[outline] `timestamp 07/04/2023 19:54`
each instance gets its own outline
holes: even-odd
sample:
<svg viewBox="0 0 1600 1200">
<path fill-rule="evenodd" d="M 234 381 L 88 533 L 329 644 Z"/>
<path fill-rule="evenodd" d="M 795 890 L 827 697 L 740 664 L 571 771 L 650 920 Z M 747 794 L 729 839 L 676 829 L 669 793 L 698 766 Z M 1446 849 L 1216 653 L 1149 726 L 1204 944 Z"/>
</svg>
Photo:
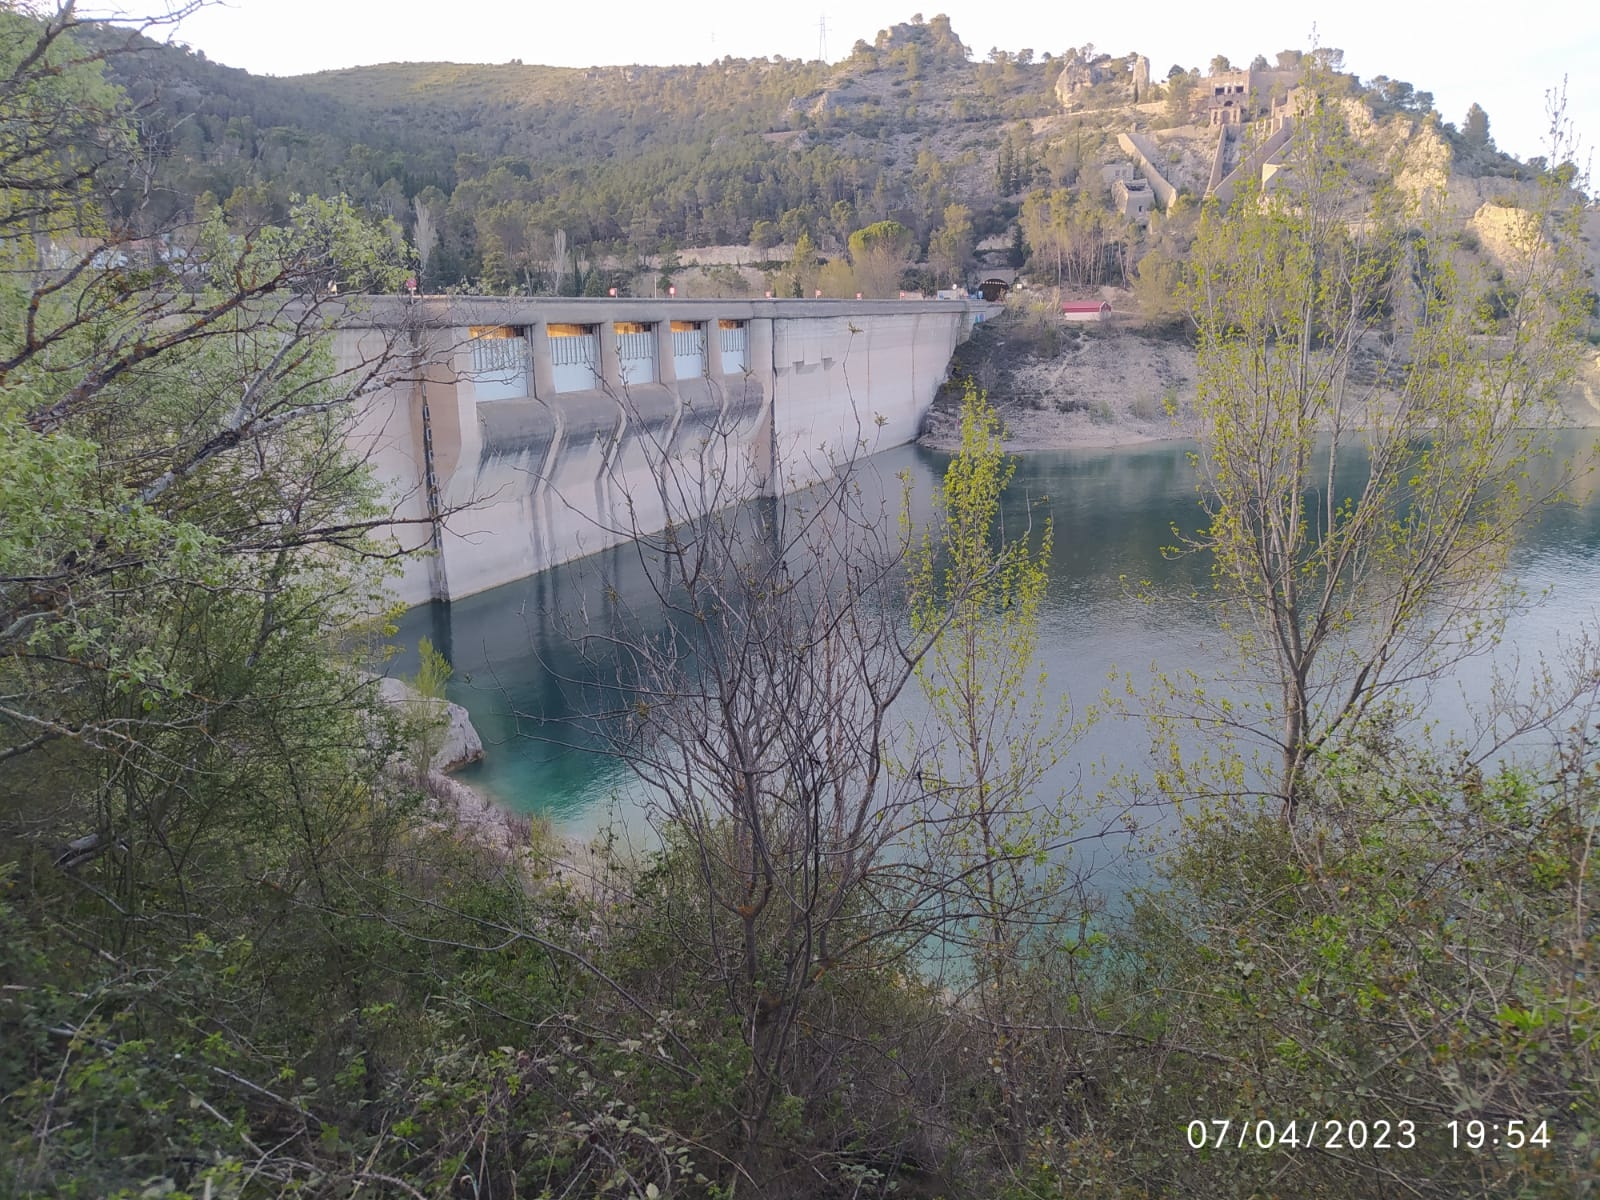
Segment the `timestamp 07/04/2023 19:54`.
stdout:
<svg viewBox="0 0 1600 1200">
<path fill-rule="evenodd" d="M 1194 1150 L 1282 1150 L 1317 1149 L 1334 1151 L 1361 1150 L 1411 1150 L 1427 1141 L 1437 1146 L 1472 1152 L 1550 1148 L 1553 1140 L 1547 1119 L 1461 1119 L 1422 1121 L 1407 1119 L 1291 1119 L 1287 1121 L 1212 1118 L 1189 1120 L 1185 1132 L 1188 1147 Z"/>
</svg>

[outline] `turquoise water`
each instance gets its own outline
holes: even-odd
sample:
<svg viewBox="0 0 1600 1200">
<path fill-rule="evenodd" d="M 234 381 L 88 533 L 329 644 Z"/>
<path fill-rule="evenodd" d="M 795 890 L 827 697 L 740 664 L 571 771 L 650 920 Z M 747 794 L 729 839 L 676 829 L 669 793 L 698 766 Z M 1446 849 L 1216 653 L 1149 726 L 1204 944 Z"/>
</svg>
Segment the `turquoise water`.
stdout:
<svg viewBox="0 0 1600 1200">
<path fill-rule="evenodd" d="M 412 671 L 418 638 L 430 637 L 456 667 L 450 696 L 469 710 L 488 747 L 487 759 L 460 776 L 516 809 L 545 813 L 565 832 L 584 836 L 615 818 L 641 834 L 640 789 L 625 765 L 597 750 L 601 739 L 575 719 L 607 710 L 616 698 L 604 687 L 613 669 L 574 646 L 573 630 L 606 631 L 606 615 L 619 599 L 648 619 L 651 597 L 644 565 L 632 547 L 618 548 L 464 600 L 415 608 L 400 623 L 396 672 Z M 1125 448 L 1023 455 L 1009 491 L 1006 518 L 1012 530 L 1046 512 L 1054 522 L 1054 553 L 1041 632 L 1050 689 L 1068 697 L 1078 713 L 1099 699 L 1113 668 L 1147 681 L 1151 670 L 1193 669 L 1206 676 L 1222 675 L 1231 659 L 1210 605 L 1208 565 L 1200 558 L 1164 555 L 1177 528 L 1193 530 L 1201 521 L 1189 444 L 1157 443 Z M 1600 624 L 1600 491 L 1591 483 L 1529 530 L 1509 569 L 1532 603 L 1513 618 L 1497 651 L 1462 664 L 1420 698 L 1436 738 L 1470 730 L 1495 673 L 1525 676 L 1539 654 L 1554 654 Z M 1150 736 L 1140 720 L 1108 717 L 1081 737 L 1048 785 L 1088 813 L 1108 777 L 1147 765 Z M 916 503 L 924 512 L 947 457 L 906 446 L 872 458 L 870 478 L 890 498 L 898 494 L 897 474 L 908 471 Z M 1165 813 L 1153 809 L 1115 813 L 1118 837 L 1105 840 L 1097 852 L 1113 859 L 1125 850 L 1127 823 L 1161 826 Z M 1564 434 L 1563 453 L 1593 455 L 1592 435 Z M 915 719 L 916 697 L 907 697 L 907 719 Z"/>
</svg>

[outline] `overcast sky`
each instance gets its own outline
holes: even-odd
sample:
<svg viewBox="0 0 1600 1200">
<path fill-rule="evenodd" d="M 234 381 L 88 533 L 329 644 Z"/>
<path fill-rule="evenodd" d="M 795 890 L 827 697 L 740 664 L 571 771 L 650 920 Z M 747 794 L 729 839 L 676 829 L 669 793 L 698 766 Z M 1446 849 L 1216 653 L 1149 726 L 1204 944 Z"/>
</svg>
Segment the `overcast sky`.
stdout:
<svg viewBox="0 0 1600 1200">
<path fill-rule="evenodd" d="M 1382 73 L 1433 92 L 1443 117 L 1458 124 L 1474 100 L 1487 109 L 1498 145 L 1522 156 L 1544 153 L 1544 94 L 1568 76 L 1569 109 L 1586 146 L 1600 144 L 1600 1 L 1525 0 L 1493 6 L 1386 0 L 1346 0 L 1320 13 L 1296 5 L 1252 0 L 1084 4 L 949 0 L 922 11 L 948 13 L 957 34 L 981 58 L 993 47 L 1056 53 L 1088 43 L 1111 53 L 1144 52 L 1160 77 L 1174 64 L 1202 69 L 1217 52 L 1239 63 L 1286 48 L 1307 48 L 1313 39 L 1346 50 L 1346 67 L 1365 78 Z M 632 0 L 554 4 L 539 0 L 227 0 L 186 19 L 175 36 L 216 60 L 257 73 L 291 75 L 347 66 L 398 61 L 523 62 L 570 66 L 704 62 L 727 55 L 815 58 L 819 51 L 819 22 L 825 21 L 827 58 L 838 61 L 859 37 L 871 41 L 878 29 L 911 17 L 915 0 L 776 4 L 768 0 L 708 0 L 647 4 Z"/>
</svg>

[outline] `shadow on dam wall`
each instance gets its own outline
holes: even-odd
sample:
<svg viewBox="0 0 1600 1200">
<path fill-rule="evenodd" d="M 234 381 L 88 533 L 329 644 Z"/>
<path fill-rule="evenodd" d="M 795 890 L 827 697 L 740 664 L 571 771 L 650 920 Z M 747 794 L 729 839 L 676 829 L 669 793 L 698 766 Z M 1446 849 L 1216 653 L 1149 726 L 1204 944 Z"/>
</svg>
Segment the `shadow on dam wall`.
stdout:
<svg viewBox="0 0 1600 1200">
<path fill-rule="evenodd" d="M 427 636 L 453 665 L 452 698 L 466 705 L 499 767 L 494 791 L 527 787 L 522 769 L 507 770 L 506 756 L 535 763 L 540 797 L 592 795 L 596 774 L 609 775 L 594 759 L 625 734 L 628 708 L 638 697 L 627 685 L 629 662 L 616 648 L 639 638 L 659 642 L 672 633 L 690 658 L 687 675 L 692 679 L 694 647 L 706 644 L 671 584 L 670 565 L 654 538 L 610 547 L 517 581 L 455 601 L 421 606 L 404 615 L 396 641 L 400 650 L 388 670 L 402 677 L 416 670 L 418 640 Z M 820 565 L 839 562 L 839 544 L 812 522 L 825 484 L 785 496 L 756 498 L 702 519 L 699 526 L 712 525 L 746 562 L 786 551 L 803 564 L 799 586 L 812 586 Z M 937 479 L 909 449 L 853 464 L 848 482 L 860 529 L 877 529 L 892 540 L 899 529 L 904 471 L 911 470 L 918 515 L 926 516 Z M 630 789 L 625 769 L 615 763 L 613 781 L 619 794 Z M 535 802 L 519 793 L 501 796 L 516 808 Z M 872 603 L 898 604 L 898 592 L 873 599 Z M 685 530 L 681 542 L 691 544 L 694 533 Z"/>
</svg>

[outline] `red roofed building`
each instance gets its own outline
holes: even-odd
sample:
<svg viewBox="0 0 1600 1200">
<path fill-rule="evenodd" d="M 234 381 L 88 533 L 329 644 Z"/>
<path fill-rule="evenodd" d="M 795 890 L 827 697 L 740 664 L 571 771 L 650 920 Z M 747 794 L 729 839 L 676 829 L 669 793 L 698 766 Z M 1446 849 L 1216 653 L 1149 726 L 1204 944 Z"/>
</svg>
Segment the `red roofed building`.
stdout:
<svg viewBox="0 0 1600 1200">
<path fill-rule="evenodd" d="M 1110 303 L 1105 301 L 1070 301 L 1061 303 L 1061 312 L 1064 320 L 1075 322 L 1109 321 L 1112 311 Z"/>
</svg>

